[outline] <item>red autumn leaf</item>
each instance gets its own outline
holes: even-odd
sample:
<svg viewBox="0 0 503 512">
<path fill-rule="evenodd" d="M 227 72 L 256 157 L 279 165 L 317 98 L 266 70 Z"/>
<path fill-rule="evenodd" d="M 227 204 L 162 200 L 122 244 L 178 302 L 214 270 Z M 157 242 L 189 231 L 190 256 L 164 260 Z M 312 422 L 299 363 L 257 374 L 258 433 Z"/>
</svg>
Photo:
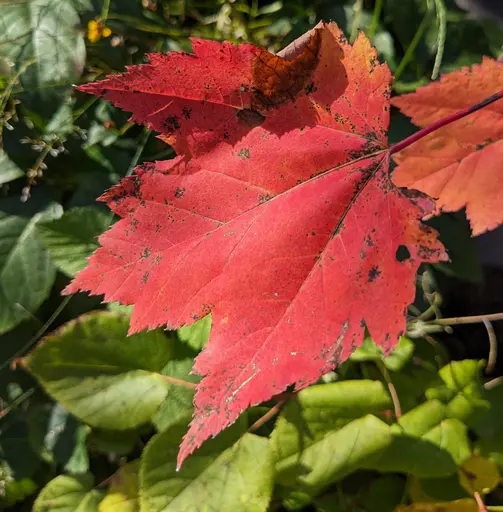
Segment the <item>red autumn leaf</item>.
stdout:
<svg viewBox="0 0 503 512">
<path fill-rule="evenodd" d="M 376 51 L 362 34 L 351 47 L 335 24 L 321 24 L 304 46 L 289 49 L 290 62 L 254 46 L 193 40 L 194 54 L 150 55 L 151 64 L 129 69 L 127 73 L 81 87 L 133 113 L 133 119 L 159 131 L 180 155 L 174 160 L 145 165 L 101 197 L 122 219 L 100 238 L 101 247 L 65 292 L 84 290 L 105 295 L 105 300 L 134 305 L 130 332 L 165 325 L 172 330 L 212 312 L 211 339 L 196 360 L 194 370 L 204 377 L 196 393 L 194 419 L 180 449 L 179 463 L 201 443 L 233 422 L 246 407 L 267 400 L 293 383 L 297 389 L 309 385 L 346 358 L 362 342 L 365 326 L 385 352 L 389 352 L 405 328 L 406 311 L 415 294 L 415 274 L 420 264 L 447 258 L 434 232 L 419 221 L 433 206 L 429 200 L 400 191 L 389 179 L 386 131 L 389 119 L 390 71 L 377 61 Z"/>
<path fill-rule="evenodd" d="M 442 211 L 457 211 L 465 206 L 474 236 L 493 229 L 503 222 L 503 174 L 500 169 L 503 156 L 503 102 L 498 101 L 483 109 L 434 132 L 397 154 L 394 158 L 399 165 L 393 172 L 393 181 L 397 186 L 417 189 L 436 199 L 438 209 Z M 394 98 L 392 102 L 419 127 L 425 127 L 462 109 L 470 107 L 503 89 L 503 65 L 490 58 L 484 58 L 482 64 L 452 72 L 443 76 L 440 81 L 420 88 L 416 92 Z"/>
</svg>

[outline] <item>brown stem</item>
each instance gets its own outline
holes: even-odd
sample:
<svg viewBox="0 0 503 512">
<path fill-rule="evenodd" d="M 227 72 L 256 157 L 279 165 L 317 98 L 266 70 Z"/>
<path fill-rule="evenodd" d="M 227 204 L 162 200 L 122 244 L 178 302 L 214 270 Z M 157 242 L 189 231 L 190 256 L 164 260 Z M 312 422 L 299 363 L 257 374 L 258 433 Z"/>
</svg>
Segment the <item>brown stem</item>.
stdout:
<svg viewBox="0 0 503 512">
<path fill-rule="evenodd" d="M 486 507 L 481 496 L 480 496 L 479 492 L 474 492 L 474 497 L 480 512 L 488 512 Z"/>
<path fill-rule="evenodd" d="M 497 377 L 489 381 L 484 384 L 484 388 L 487 390 L 490 390 L 502 383 L 503 383 L 503 377 L 499 376 L 501 377 Z"/>
<path fill-rule="evenodd" d="M 192 389 L 196 389 L 198 384 L 176 378 L 166 375 L 161 375 L 167 382 L 174 385 L 186 387 Z"/>
<path fill-rule="evenodd" d="M 401 407 L 398 395 L 395 387 L 390 377 L 387 369 L 382 362 L 378 361 L 377 365 L 381 372 L 387 384 L 390 395 L 393 403 L 395 416 L 396 420 L 400 418 L 402 414 Z"/>
<path fill-rule="evenodd" d="M 503 313 L 498 313 L 494 314 L 483 315 L 473 316 L 460 317 L 448 318 L 442 318 L 434 320 L 430 322 L 424 322 L 428 325 L 433 324 L 446 326 L 453 325 L 471 324 L 478 323 L 482 323 L 485 321 L 496 321 L 503 320 Z"/>
<path fill-rule="evenodd" d="M 493 327 L 490 321 L 484 318 L 483 322 L 486 328 L 488 334 L 489 344 L 489 352 L 488 361 L 486 367 L 486 373 L 491 374 L 494 372 L 497 359 L 497 349 L 498 347 L 496 335 Z"/>
<path fill-rule="evenodd" d="M 249 427 L 248 432 L 252 433 L 258 430 L 262 426 L 279 413 L 282 407 L 285 402 L 284 401 L 280 401 L 261 417 Z"/>
<path fill-rule="evenodd" d="M 437 121 L 413 134 L 401 141 L 393 145 L 389 149 L 389 153 L 392 154 L 399 152 L 427 135 L 464 117 L 479 110 L 500 99 L 503 98 L 503 89 L 493 95 L 470 107 L 461 110 L 444 118 Z"/>
</svg>

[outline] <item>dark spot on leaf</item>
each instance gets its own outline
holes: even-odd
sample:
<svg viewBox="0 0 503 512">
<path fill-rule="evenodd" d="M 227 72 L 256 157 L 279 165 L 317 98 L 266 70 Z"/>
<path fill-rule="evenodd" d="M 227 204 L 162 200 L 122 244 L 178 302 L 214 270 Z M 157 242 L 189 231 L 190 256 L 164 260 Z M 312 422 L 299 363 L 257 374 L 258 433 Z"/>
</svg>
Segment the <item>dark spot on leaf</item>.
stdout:
<svg viewBox="0 0 503 512">
<path fill-rule="evenodd" d="M 243 148 L 241 149 L 240 149 L 237 156 L 242 159 L 250 159 L 250 152 L 248 148 Z"/>
<path fill-rule="evenodd" d="M 259 126 L 265 121 L 265 117 L 257 111 L 250 109 L 244 109 L 237 112 L 237 117 L 242 123 L 251 128 Z"/>
<path fill-rule="evenodd" d="M 191 115 L 192 109 L 188 107 L 183 107 L 182 112 L 183 117 L 187 120 L 190 119 Z"/>
<path fill-rule="evenodd" d="M 164 122 L 163 124 L 163 128 L 165 128 L 168 132 L 172 132 L 176 130 L 180 129 L 181 126 L 179 122 L 177 117 L 173 115 L 174 116 L 168 116 Z"/>
<path fill-rule="evenodd" d="M 174 193 L 175 198 L 179 198 L 178 199 L 183 197 L 185 192 L 185 188 L 180 188 L 180 187 L 176 189 L 175 194 Z"/>
<path fill-rule="evenodd" d="M 145 247 L 140 257 L 142 259 L 147 259 L 149 257 L 150 253 L 150 251 L 148 247 Z"/>
<path fill-rule="evenodd" d="M 410 252 L 406 246 L 404 245 L 400 245 L 397 249 L 395 257 L 398 262 L 402 262 L 409 259 L 411 256 Z"/>
<path fill-rule="evenodd" d="M 381 272 L 378 267 L 379 266 L 373 266 L 369 272 L 368 275 L 368 282 L 373 282 L 381 273 Z"/>
<path fill-rule="evenodd" d="M 308 84 L 305 89 L 306 90 L 306 94 L 310 94 L 316 92 L 317 88 L 314 82 L 312 82 Z"/>
</svg>

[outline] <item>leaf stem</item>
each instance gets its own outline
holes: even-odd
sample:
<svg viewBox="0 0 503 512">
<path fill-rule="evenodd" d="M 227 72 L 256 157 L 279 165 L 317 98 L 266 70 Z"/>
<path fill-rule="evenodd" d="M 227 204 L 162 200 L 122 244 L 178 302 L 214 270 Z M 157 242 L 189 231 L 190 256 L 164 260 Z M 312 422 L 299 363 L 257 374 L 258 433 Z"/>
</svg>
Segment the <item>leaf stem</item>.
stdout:
<svg viewBox="0 0 503 512">
<path fill-rule="evenodd" d="M 474 492 L 474 497 L 480 512 L 488 512 L 488 511 L 484 503 L 482 498 L 479 493 L 480 492 Z"/>
<path fill-rule="evenodd" d="M 398 395 L 395 387 L 391 379 L 388 371 L 384 364 L 380 361 L 376 361 L 376 364 L 381 372 L 386 382 L 393 403 L 395 418 L 397 421 L 402 415 L 401 407 Z"/>
<path fill-rule="evenodd" d="M 248 432 L 251 433 L 255 432 L 262 426 L 279 413 L 282 407 L 285 402 L 281 401 L 275 405 L 266 413 L 262 416 L 249 427 Z"/>
<path fill-rule="evenodd" d="M 170 376 L 168 375 L 161 374 L 165 381 L 171 384 L 188 388 L 192 389 L 196 389 L 197 388 L 197 384 Z"/>
<path fill-rule="evenodd" d="M 369 27 L 367 35 L 370 40 L 372 40 L 378 27 L 381 14 L 383 5 L 383 0 L 376 0 L 373 12 L 373 15 L 370 27 Z"/>
<path fill-rule="evenodd" d="M 433 132 L 485 107 L 494 102 L 502 98 L 503 98 L 503 89 L 492 95 L 473 106 L 466 108 L 437 121 L 413 134 L 401 141 L 393 145 L 389 148 L 389 152 L 391 155 L 402 150 Z"/>
<path fill-rule="evenodd" d="M 498 321 L 503 320 L 503 313 L 498 313 L 494 314 L 483 315 L 473 316 L 460 317 L 446 318 L 441 318 L 425 323 L 428 324 L 433 324 L 446 326 L 467 324 L 482 323 L 486 321 Z"/>
<path fill-rule="evenodd" d="M 483 322 L 486 328 L 488 334 L 489 344 L 489 352 L 488 361 L 486 367 L 486 374 L 492 374 L 495 369 L 497 358 L 497 353 L 498 345 L 496 335 L 492 323 L 488 320 L 484 318 Z"/>
<path fill-rule="evenodd" d="M 422 38 L 423 34 L 429 23 L 431 15 L 432 14 L 428 11 L 423 18 L 420 25 L 417 30 L 411 42 L 407 48 L 404 55 L 397 68 L 394 74 L 395 80 L 398 80 L 398 78 L 412 59 L 416 48 Z"/>
</svg>

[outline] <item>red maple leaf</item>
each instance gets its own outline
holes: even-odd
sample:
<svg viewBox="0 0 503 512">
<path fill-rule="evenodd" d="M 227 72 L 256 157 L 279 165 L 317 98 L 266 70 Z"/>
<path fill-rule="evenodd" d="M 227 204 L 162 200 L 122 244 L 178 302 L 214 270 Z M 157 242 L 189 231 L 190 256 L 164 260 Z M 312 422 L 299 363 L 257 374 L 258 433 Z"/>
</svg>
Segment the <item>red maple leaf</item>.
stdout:
<svg viewBox="0 0 503 512">
<path fill-rule="evenodd" d="M 130 332 L 165 325 L 173 330 L 212 312 L 211 339 L 195 362 L 194 371 L 204 376 L 196 394 L 194 418 L 181 446 L 179 463 L 206 439 L 233 422 L 247 406 L 263 402 L 293 384 L 299 389 L 312 383 L 350 355 L 363 339 L 365 326 L 385 352 L 389 352 L 405 328 L 407 306 L 415 296 L 415 274 L 421 262 L 434 262 L 447 258 L 433 231 L 418 220 L 432 209 L 430 200 L 400 190 L 389 180 L 387 138 L 391 75 L 387 66 L 378 62 L 376 52 L 362 33 L 351 47 L 335 24 L 321 24 L 302 45 L 289 48 L 288 60 L 251 45 L 193 40 L 194 54 L 150 55 L 151 64 L 128 69 L 127 73 L 80 87 L 134 113 L 132 119 L 161 132 L 179 155 L 174 160 L 145 165 L 101 197 L 122 219 L 100 238 L 100 247 L 65 292 L 84 290 L 105 295 L 105 300 L 134 305 Z"/>
<path fill-rule="evenodd" d="M 417 189 L 436 199 L 437 206 L 440 211 L 457 211 L 465 206 L 474 236 L 492 229 L 503 223 L 503 174 L 501 170 L 501 159 L 503 155 L 503 102 L 494 102 L 490 106 L 435 131 L 399 153 L 394 158 L 399 165 L 393 172 L 393 180 L 396 185 Z M 468 109 L 485 98 L 500 91 L 503 86 L 503 64 L 486 57 L 481 64 L 455 71 L 443 76 L 440 81 L 420 88 L 415 92 L 394 98 L 392 102 L 419 127 L 425 127 L 463 109 Z"/>
</svg>

